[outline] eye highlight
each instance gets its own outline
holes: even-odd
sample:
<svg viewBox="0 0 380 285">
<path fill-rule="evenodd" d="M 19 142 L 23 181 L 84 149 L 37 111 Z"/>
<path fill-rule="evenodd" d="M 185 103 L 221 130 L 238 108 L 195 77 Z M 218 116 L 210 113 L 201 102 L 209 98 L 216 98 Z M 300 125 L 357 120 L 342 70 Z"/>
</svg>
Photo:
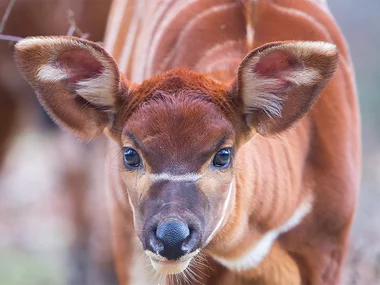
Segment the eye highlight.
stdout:
<svg viewBox="0 0 380 285">
<path fill-rule="evenodd" d="M 219 150 L 215 155 L 212 162 L 213 166 L 214 167 L 220 169 L 224 169 L 228 167 L 230 163 L 231 159 L 231 148 L 224 148 L 220 150 Z"/>
<path fill-rule="evenodd" d="M 141 166 L 141 159 L 137 151 L 129 147 L 124 147 L 123 150 L 124 163 L 126 167 L 130 170 L 134 170 L 140 168 Z"/>
</svg>

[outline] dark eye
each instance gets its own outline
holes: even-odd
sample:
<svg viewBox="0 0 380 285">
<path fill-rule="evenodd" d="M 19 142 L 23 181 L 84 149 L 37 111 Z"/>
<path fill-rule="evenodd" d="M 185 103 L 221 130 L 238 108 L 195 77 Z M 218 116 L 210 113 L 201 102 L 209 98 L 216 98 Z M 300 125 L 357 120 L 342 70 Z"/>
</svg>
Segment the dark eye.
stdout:
<svg viewBox="0 0 380 285">
<path fill-rule="evenodd" d="M 128 147 L 124 147 L 126 148 L 123 148 L 123 153 L 125 166 L 129 169 L 131 169 L 131 170 L 139 168 L 141 165 L 141 160 L 139 154 L 133 149 Z"/>
<path fill-rule="evenodd" d="M 223 169 L 228 167 L 230 163 L 231 157 L 231 148 L 226 148 L 219 150 L 215 155 L 213 161 L 213 166 L 217 168 Z"/>
</svg>

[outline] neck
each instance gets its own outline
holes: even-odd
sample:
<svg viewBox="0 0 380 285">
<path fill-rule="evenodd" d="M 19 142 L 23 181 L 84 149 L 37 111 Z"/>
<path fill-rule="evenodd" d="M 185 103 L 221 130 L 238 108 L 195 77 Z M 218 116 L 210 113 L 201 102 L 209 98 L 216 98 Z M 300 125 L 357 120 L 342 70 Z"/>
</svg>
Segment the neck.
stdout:
<svg viewBox="0 0 380 285">
<path fill-rule="evenodd" d="M 218 232 L 215 243 L 211 242 L 208 248 L 211 255 L 231 269 L 242 270 L 247 266 L 251 268 L 260 263 L 269 252 L 277 237 L 297 225 L 312 208 L 311 181 L 305 172 L 305 158 L 309 152 L 310 138 L 310 118 L 306 117 L 300 121 L 296 127 L 276 137 L 267 138 L 257 135 L 244 144 L 238 152 L 236 162 L 235 186 L 233 190 L 234 197 L 231 201 L 229 207 L 231 211 L 226 219 L 224 227 Z M 252 173 L 246 179 L 247 173 Z"/>
</svg>

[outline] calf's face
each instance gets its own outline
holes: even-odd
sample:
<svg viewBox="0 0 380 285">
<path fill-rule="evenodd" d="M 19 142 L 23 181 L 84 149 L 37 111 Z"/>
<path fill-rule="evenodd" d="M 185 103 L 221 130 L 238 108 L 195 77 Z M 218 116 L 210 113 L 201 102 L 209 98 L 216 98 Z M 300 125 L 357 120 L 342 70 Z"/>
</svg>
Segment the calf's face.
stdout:
<svg viewBox="0 0 380 285">
<path fill-rule="evenodd" d="M 35 89 L 40 102 L 59 125 L 74 132 L 82 139 L 89 140 L 104 131 L 109 137 L 117 142 L 120 148 L 120 175 L 132 209 L 135 229 L 146 253 L 157 271 L 168 274 L 176 274 L 186 269 L 193 257 L 217 235 L 233 211 L 237 191 L 245 191 L 235 187 L 235 158 L 240 146 L 253 134 L 268 135 L 280 132 L 288 128 L 304 115 L 316 99 L 320 91 L 327 83 L 336 68 L 337 56 L 336 46 L 327 43 L 303 42 L 272 43 L 254 50 L 241 62 L 235 82 L 229 87 L 205 76 L 181 69 L 173 70 L 147 80 L 139 85 L 128 82 L 120 73 L 114 60 L 102 48 L 91 42 L 71 37 L 41 37 L 25 39 L 16 45 L 16 60 L 21 71 Z"/>
<path fill-rule="evenodd" d="M 228 113 L 215 103 L 211 95 L 216 94 L 223 98 L 225 90 L 210 80 L 188 72 L 176 70 L 153 80 L 148 80 L 135 90 L 131 90 L 130 96 L 139 97 L 141 90 L 147 92 L 147 99 L 138 106 L 124 123 L 121 136 L 122 155 L 125 168 L 121 175 L 128 191 L 130 202 L 133 208 L 135 228 L 145 250 L 151 258 L 153 266 L 158 270 L 168 273 L 176 273 L 187 267 L 191 257 L 204 247 L 223 223 L 228 211 L 233 193 L 233 160 L 237 134 L 234 127 L 234 123 L 227 119 Z M 203 86 L 205 81 L 209 83 L 207 88 Z M 147 91 L 145 86 L 152 86 Z"/>
</svg>

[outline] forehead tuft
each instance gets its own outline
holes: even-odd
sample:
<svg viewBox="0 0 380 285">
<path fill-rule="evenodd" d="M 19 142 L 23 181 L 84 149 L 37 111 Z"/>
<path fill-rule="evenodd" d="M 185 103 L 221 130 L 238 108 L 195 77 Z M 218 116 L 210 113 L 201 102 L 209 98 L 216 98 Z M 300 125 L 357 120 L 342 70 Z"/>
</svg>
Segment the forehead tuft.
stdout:
<svg viewBox="0 0 380 285">
<path fill-rule="evenodd" d="M 223 108 L 228 109 L 227 90 L 227 87 L 211 79 L 204 75 L 198 74 L 189 70 L 183 69 L 174 69 L 146 80 L 141 84 L 136 86 L 129 91 L 121 111 L 123 115 L 122 121 L 125 122 L 134 112 L 138 108 L 143 104 L 150 103 L 151 99 L 162 99 L 162 95 L 176 97 L 177 95 L 187 93 L 202 95 L 204 100 L 208 100 L 213 102 Z"/>
<path fill-rule="evenodd" d="M 198 90 L 206 94 L 211 97 L 219 96 L 223 96 L 224 86 L 217 82 L 211 79 L 206 76 L 184 69 L 174 69 L 157 76 L 156 76 L 144 81 L 140 86 L 138 91 L 139 93 L 146 92 L 148 97 L 156 91 L 160 90 L 167 93 L 175 94 L 184 90 Z"/>
<path fill-rule="evenodd" d="M 127 127 L 136 124 L 141 127 L 146 126 L 149 130 L 149 126 L 145 122 L 150 121 L 153 126 L 159 124 L 161 128 L 168 128 L 173 125 L 177 127 L 183 127 L 190 126 L 195 122 L 207 121 L 209 125 L 218 124 L 223 125 L 222 121 L 228 116 L 224 107 L 228 101 L 226 89 L 221 85 L 203 75 L 184 69 L 174 69 L 145 81 L 137 88 L 130 95 L 139 101 L 129 118 L 126 118 Z"/>
</svg>

